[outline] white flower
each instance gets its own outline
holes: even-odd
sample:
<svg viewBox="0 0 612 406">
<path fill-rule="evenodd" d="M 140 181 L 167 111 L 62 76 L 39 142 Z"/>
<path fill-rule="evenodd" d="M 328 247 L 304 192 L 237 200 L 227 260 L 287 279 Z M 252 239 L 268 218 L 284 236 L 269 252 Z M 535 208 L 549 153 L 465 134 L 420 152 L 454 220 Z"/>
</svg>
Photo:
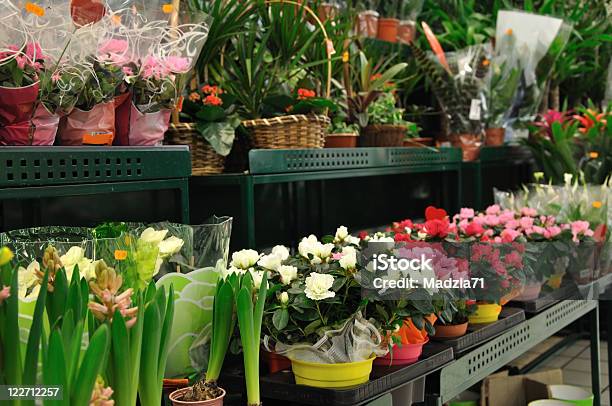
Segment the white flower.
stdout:
<svg viewBox="0 0 612 406">
<path fill-rule="evenodd" d="M 232 266 L 228 269 L 223 269 L 222 271 L 222 275 L 223 279 L 225 279 L 229 276 L 233 274 L 241 275 L 246 273 L 246 270 L 239 269 Z"/>
<path fill-rule="evenodd" d="M 334 242 L 337 243 L 345 241 L 345 239 L 349 236 L 347 227 L 343 226 L 341 226 L 337 228 L 335 235 Z"/>
<path fill-rule="evenodd" d="M 566 186 L 570 186 L 572 182 L 573 176 L 573 174 L 569 173 L 565 173 L 564 176 L 564 181 Z"/>
<path fill-rule="evenodd" d="M 36 285 L 29 296 L 34 298 L 38 296 L 38 291 L 41 285 L 37 284 L 38 280 L 35 272 L 40 269 L 40 264 L 36 261 L 34 261 L 28 265 L 27 269 L 22 267 L 18 267 L 18 295 L 21 299 L 25 298 L 28 290 L 34 285 Z"/>
<path fill-rule="evenodd" d="M 163 230 L 157 231 L 150 227 L 142 232 L 139 238 L 139 242 L 149 243 L 157 246 L 159 244 L 163 241 L 165 237 L 169 230 Z"/>
<path fill-rule="evenodd" d="M 287 292 L 282 292 L 279 297 L 280 302 L 284 305 L 288 303 L 289 301 L 289 296 Z"/>
<path fill-rule="evenodd" d="M 240 269 L 247 270 L 256 264 L 260 257 L 260 255 L 257 251 L 248 249 L 250 250 L 243 250 L 236 252 L 232 254 L 232 260 L 230 265 Z"/>
<path fill-rule="evenodd" d="M 266 255 L 261 257 L 257 263 L 260 266 L 269 270 L 276 271 L 277 271 L 280 266 L 282 261 L 281 257 L 275 254 L 269 254 L 271 255 Z"/>
<path fill-rule="evenodd" d="M 164 261 L 159 255 L 156 260 L 154 272 L 153 272 L 152 276 L 154 276 L 158 274 Z"/>
<path fill-rule="evenodd" d="M 290 255 L 290 251 L 287 247 L 280 245 L 278 245 L 273 248 L 271 253 L 281 258 L 281 261 L 284 261 L 288 259 Z"/>
<path fill-rule="evenodd" d="M 293 280 L 297 279 L 298 275 L 298 270 L 296 267 L 283 265 L 278 268 L 278 272 L 281 278 L 281 283 L 284 285 L 289 285 Z"/>
<path fill-rule="evenodd" d="M 250 271 L 253 280 L 254 288 L 257 292 L 260 289 L 262 282 L 264 274 L 264 271 Z"/>
<path fill-rule="evenodd" d="M 78 263 L 78 264 L 80 276 L 84 278 L 88 281 L 94 278 L 95 278 L 95 271 L 96 265 L 98 261 L 93 261 L 89 259 L 85 258 Z"/>
<path fill-rule="evenodd" d="M 350 270 L 356 268 L 357 256 L 355 248 L 348 246 L 343 248 L 342 252 L 342 256 L 339 261 L 341 267 L 346 270 Z"/>
<path fill-rule="evenodd" d="M 310 254 L 314 256 L 315 254 L 316 247 L 319 243 L 318 239 L 313 234 L 308 237 L 302 239 L 298 246 L 298 251 L 303 257 L 308 258 Z"/>
<path fill-rule="evenodd" d="M 78 266 L 80 276 L 85 278 L 88 280 L 95 276 L 95 267 L 93 271 L 91 268 L 93 261 L 85 257 L 85 253 L 84 249 L 78 246 L 72 246 L 65 254 L 60 257 L 61 262 L 65 269 L 68 282 L 72 279 L 73 270 L 75 266 Z"/>
<path fill-rule="evenodd" d="M 305 283 L 306 286 L 304 291 L 307 297 L 313 300 L 317 300 L 317 301 L 326 299 L 331 298 L 335 296 L 335 292 L 331 291 L 330 290 L 334 282 L 334 276 L 327 274 L 321 274 L 314 272 L 306 278 Z"/>
<path fill-rule="evenodd" d="M 332 251 L 334 248 L 334 244 L 330 243 L 326 244 L 323 244 L 319 243 L 316 248 L 316 256 L 323 260 L 324 260 L 332 256 Z"/>
<path fill-rule="evenodd" d="M 358 237 L 354 237 L 349 235 L 345 240 L 346 243 L 353 245 L 359 245 L 361 241 Z"/>
<path fill-rule="evenodd" d="M 159 242 L 158 246 L 159 250 L 159 256 L 162 258 L 167 258 L 172 256 L 179 252 L 182 248 L 184 244 L 184 240 L 174 236 L 172 236 L 160 242 Z"/>
</svg>

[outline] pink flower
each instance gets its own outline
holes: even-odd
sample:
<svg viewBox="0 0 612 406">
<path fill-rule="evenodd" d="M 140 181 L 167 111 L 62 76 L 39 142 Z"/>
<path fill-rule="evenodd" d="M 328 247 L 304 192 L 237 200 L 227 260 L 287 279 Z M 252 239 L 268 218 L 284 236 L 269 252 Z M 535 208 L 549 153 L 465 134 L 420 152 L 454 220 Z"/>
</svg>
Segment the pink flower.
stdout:
<svg viewBox="0 0 612 406">
<path fill-rule="evenodd" d="M 464 229 L 465 234 L 469 236 L 478 236 L 482 235 L 485 231 L 483 227 L 479 224 L 475 222 L 472 222 L 467 225 Z"/>
<path fill-rule="evenodd" d="M 533 226 L 534 222 L 534 219 L 530 217 L 522 217 L 519 221 L 520 227 L 525 230 L 528 229 L 529 229 Z"/>
<path fill-rule="evenodd" d="M 521 255 L 516 251 L 511 252 L 505 256 L 505 260 L 508 265 L 508 266 L 513 267 L 517 269 L 523 269 L 523 263 Z"/>
<path fill-rule="evenodd" d="M 500 283 L 501 287 L 505 289 L 509 287 L 510 285 L 509 281 L 507 280 L 502 280 Z"/>
<path fill-rule="evenodd" d="M 503 243 L 508 243 L 512 242 L 521 235 L 521 233 L 513 229 L 507 228 L 501 232 L 501 238 Z"/>
<path fill-rule="evenodd" d="M 496 215 L 500 213 L 501 209 L 499 205 L 492 205 L 486 209 L 486 214 L 491 215 Z"/>
<path fill-rule="evenodd" d="M 191 59 L 187 58 L 174 56 L 170 56 L 165 59 L 165 64 L 166 68 L 169 72 L 176 73 L 184 73 L 188 71 L 190 67 L 191 63 Z"/>
<path fill-rule="evenodd" d="M 127 76 L 133 76 L 134 74 L 134 73 L 131 67 L 127 66 L 125 66 L 122 68 L 122 72 Z"/>
<path fill-rule="evenodd" d="M 520 224 L 518 220 L 514 220 L 514 219 L 505 223 L 505 228 L 514 230 L 518 228 L 519 228 Z"/>
<path fill-rule="evenodd" d="M 105 42 L 99 47 L 98 52 L 99 58 L 101 61 L 108 62 L 112 63 L 116 65 L 122 65 L 130 61 L 128 54 L 128 50 L 129 46 L 128 41 L 124 40 L 116 39 L 110 39 Z"/>
<path fill-rule="evenodd" d="M 524 207 L 523 209 L 522 207 L 521 214 L 522 216 L 531 217 L 536 217 L 537 215 L 537 213 L 536 209 L 528 208 L 529 207 Z"/>
<path fill-rule="evenodd" d="M 544 237 L 548 239 L 551 239 L 559 235 L 561 232 L 562 231 L 560 227 L 556 226 L 551 226 L 547 228 L 546 229 L 544 233 Z"/>
<path fill-rule="evenodd" d="M 15 59 L 17 63 L 18 68 L 23 70 L 28 62 L 27 57 L 18 55 L 18 56 L 15 57 Z"/>
<path fill-rule="evenodd" d="M 153 56 L 147 56 L 142 66 L 142 78 L 147 79 L 153 78 L 158 80 L 169 75 L 170 73 L 161 62 L 160 60 Z"/>
<path fill-rule="evenodd" d="M 589 228 L 589 222 L 585 221 L 575 221 L 571 223 L 570 222 L 570 226 L 574 241 L 578 242 L 578 236 L 583 235 L 586 237 L 594 236 L 594 232 Z"/>
<path fill-rule="evenodd" d="M 46 59 L 46 57 L 43 53 L 42 49 L 38 43 L 34 42 L 30 42 L 26 44 L 25 56 L 26 55 L 30 61 L 42 60 Z"/>
<path fill-rule="evenodd" d="M 460 211 L 459 218 L 462 219 L 470 219 L 474 217 L 475 213 L 473 209 L 469 208 L 462 208 Z"/>
<path fill-rule="evenodd" d="M 488 214 L 484 217 L 484 221 L 486 225 L 493 227 L 497 226 L 500 224 L 500 220 L 498 216 L 494 214 Z"/>
<path fill-rule="evenodd" d="M 499 220 L 501 224 L 505 224 L 509 222 L 509 221 L 513 221 L 515 217 L 515 213 L 514 212 L 510 210 L 506 210 L 499 215 Z"/>
<path fill-rule="evenodd" d="M 55 83 L 60 80 L 61 80 L 61 75 L 57 70 L 51 77 L 52 82 Z"/>
<path fill-rule="evenodd" d="M 1 305 L 3 301 L 10 297 L 10 287 L 6 286 L 1 289 L 0 290 L 0 305 Z"/>
</svg>

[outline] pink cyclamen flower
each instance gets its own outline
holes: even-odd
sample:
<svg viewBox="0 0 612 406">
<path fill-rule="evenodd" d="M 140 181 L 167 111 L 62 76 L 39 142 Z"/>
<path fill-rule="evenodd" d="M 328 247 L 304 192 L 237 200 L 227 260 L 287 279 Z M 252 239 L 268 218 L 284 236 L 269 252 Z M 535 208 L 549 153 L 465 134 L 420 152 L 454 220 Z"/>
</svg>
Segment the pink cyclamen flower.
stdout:
<svg viewBox="0 0 612 406">
<path fill-rule="evenodd" d="M 533 228 L 534 220 L 534 219 L 530 217 L 523 217 L 519 220 L 519 224 L 522 229 L 526 230 L 531 228 L 532 226 Z"/>
<path fill-rule="evenodd" d="M 475 213 L 473 209 L 469 208 L 462 208 L 460 211 L 459 218 L 462 219 L 470 219 L 474 217 Z"/>
<path fill-rule="evenodd" d="M 511 220 L 507 222 L 504 225 L 506 229 L 510 229 L 514 230 L 520 227 L 520 222 L 517 220 Z"/>
<path fill-rule="evenodd" d="M 498 216 L 494 214 L 488 214 L 484 217 L 484 221 L 486 225 L 493 227 L 500 225 L 500 220 Z"/>
<path fill-rule="evenodd" d="M 124 66 L 122 69 L 122 72 L 127 76 L 133 76 L 134 74 L 133 70 L 132 68 L 128 66 Z"/>
<path fill-rule="evenodd" d="M 128 56 L 128 50 L 129 46 L 128 41 L 124 40 L 116 39 L 110 39 L 105 42 L 99 47 L 98 51 L 98 55 L 99 59 L 105 62 L 109 62 L 116 65 L 121 65 L 126 63 L 130 61 L 130 58 Z"/>
<path fill-rule="evenodd" d="M 524 207 L 521 211 L 521 215 L 525 217 L 536 217 L 537 215 L 537 210 L 532 208 Z"/>
<path fill-rule="evenodd" d="M 501 211 L 501 209 L 499 205 L 491 205 L 493 206 L 489 206 L 486 210 L 486 214 L 491 215 L 496 215 L 500 213 Z"/>
<path fill-rule="evenodd" d="M 515 215 L 514 211 L 508 210 L 506 210 L 499 215 L 499 219 L 500 223 L 505 225 L 506 224 L 510 221 L 513 221 L 515 217 Z"/>
<path fill-rule="evenodd" d="M 1 289 L 0 290 L 0 306 L 3 302 L 3 301 L 10 297 L 10 287 L 6 286 Z"/>
<path fill-rule="evenodd" d="M 585 221 L 575 221 L 571 223 L 570 222 L 570 226 L 574 241 L 578 242 L 578 236 L 583 235 L 586 237 L 590 237 L 594 235 L 594 233 L 589 227 L 589 222 Z"/>
</svg>

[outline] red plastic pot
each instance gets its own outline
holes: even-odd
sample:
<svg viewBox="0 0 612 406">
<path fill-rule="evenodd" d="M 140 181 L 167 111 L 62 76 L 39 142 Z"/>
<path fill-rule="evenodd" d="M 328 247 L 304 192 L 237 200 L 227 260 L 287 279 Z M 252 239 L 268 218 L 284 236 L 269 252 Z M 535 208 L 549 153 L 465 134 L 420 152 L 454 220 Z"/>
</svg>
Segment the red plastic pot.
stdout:
<svg viewBox="0 0 612 406">
<path fill-rule="evenodd" d="M 291 369 L 291 361 L 287 357 L 268 351 L 262 350 L 261 355 L 264 362 L 267 366 L 270 373 L 274 373 L 282 371 Z"/>
<path fill-rule="evenodd" d="M 328 134 L 325 139 L 325 148 L 355 148 L 357 145 L 358 135 L 350 133 L 340 133 L 336 134 Z"/>
<path fill-rule="evenodd" d="M 416 344 L 402 344 L 402 346 L 395 345 L 390 353 L 382 357 L 379 357 L 374 360 L 374 365 L 380 366 L 405 365 L 409 365 L 417 362 L 423 351 L 423 346 L 429 342 L 428 337 L 424 342 Z"/>
</svg>

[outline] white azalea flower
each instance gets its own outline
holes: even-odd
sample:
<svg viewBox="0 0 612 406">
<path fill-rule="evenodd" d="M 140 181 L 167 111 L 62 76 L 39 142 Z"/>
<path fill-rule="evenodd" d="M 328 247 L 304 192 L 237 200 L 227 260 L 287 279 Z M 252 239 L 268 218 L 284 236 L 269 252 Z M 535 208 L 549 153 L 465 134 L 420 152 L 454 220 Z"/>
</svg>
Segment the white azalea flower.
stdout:
<svg viewBox="0 0 612 406">
<path fill-rule="evenodd" d="M 306 286 L 304 291 L 307 297 L 313 300 L 317 301 L 326 299 L 331 298 L 335 296 L 335 292 L 331 291 L 330 290 L 333 285 L 334 281 L 334 277 L 332 275 L 313 272 L 306 278 L 305 283 Z"/>
<path fill-rule="evenodd" d="M 302 239 L 298 246 L 298 251 L 303 257 L 308 258 L 309 254 L 315 256 L 316 247 L 319 243 L 318 239 L 313 235 L 311 235 Z"/>
<path fill-rule="evenodd" d="M 184 244 L 184 240 L 174 236 L 172 236 L 160 242 L 159 242 L 158 246 L 159 250 L 159 256 L 162 258 L 167 258 L 172 256 L 179 252 L 182 248 Z"/>
<path fill-rule="evenodd" d="M 334 244 L 329 243 L 327 244 L 323 244 L 319 243 L 316 247 L 316 256 L 323 260 L 323 261 L 332 256 L 332 250 L 335 248 Z"/>
<path fill-rule="evenodd" d="M 243 250 L 236 252 L 232 254 L 232 260 L 230 265 L 240 269 L 247 270 L 252 267 L 259 261 L 260 255 L 257 251 L 249 249 L 250 250 Z"/>
<path fill-rule="evenodd" d="M 240 269 L 232 266 L 228 269 L 223 269 L 222 271 L 222 275 L 223 279 L 225 279 L 229 276 L 233 274 L 236 274 L 241 275 L 246 273 L 246 270 Z"/>
<path fill-rule="evenodd" d="M 38 296 L 38 291 L 40 287 L 38 284 L 38 279 L 35 272 L 41 268 L 39 264 L 36 260 L 29 264 L 27 268 L 19 267 L 18 270 L 18 295 L 21 299 L 25 298 L 28 291 L 34 285 L 36 285 L 32 291 L 29 296 L 34 298 Z"/>
<path fill-rule="evenodd" d="M 288 259 L 290 255 L 290 251 L 287 247 L 280 245 L 278 245 L 273 248 L 271 253 L 281 258 L 281 261 L 284 261 Z"/>
<path fill-rule="evenodd" d="M 342 253 L 342 257 L 339 261 L 341 267 L 346 270 L 351 270 L 356 267 L 357 259 L 357 253 L 354 247 L 348 246 L 343 248 Z"/>
<path fill-rule="evenodd" d="M 261 257 L 257 263 L 260 266 L 269 270 L 276 271 L 277 271 L 280 266 L 282 261 L 281 257 L 275 254 L 269 254 L 271 255 L 266 255 Z"/>
<path fill-rule="evenodd" d="M 349 244 L 354 245 L 359 245 L 361 241 L 358 237 L 354 237 L 350 235 L 344 240 Z"/>
<path fill-rule="evenodd" d="M 289 296 L 287 292 L 282 292 L 279 297 L 280 302 L 284 305 L 288 303 L 289 301 Z"/>
<path fill-rule="evenodd" d="M 139 238 L 139 242 L 149 243 L 157 245 L 163 241 L 167 234 L 169 230 L 161 230 L 157 231 L 150 227 L 142 232 Z"/>
<path fill-rule="evenodd" d="M 337 243 L 343 242 L 349 235 L 347 227 L 343 226 L 341 226 L 337 228 L 335 235 L 334 242 Z"/>
<path fill-rule="evenodd" d="M 284 285 L 289 285 L 293 280 L 297 279 L 298 275 L 298 270 L 296 267 L 283 265 L 278 268 L 278 272 L 281 278 L 281 283 Z"/>
<path fill-rule="evenodd" d="M 250 271 L 251 275 L 253 279 L 254 288 L 257 292 L 260 289 L 262 282 L 264 274 L 264 271 Z M 266 284 L 268 285 L 267 281 Z"/>
</svg>

